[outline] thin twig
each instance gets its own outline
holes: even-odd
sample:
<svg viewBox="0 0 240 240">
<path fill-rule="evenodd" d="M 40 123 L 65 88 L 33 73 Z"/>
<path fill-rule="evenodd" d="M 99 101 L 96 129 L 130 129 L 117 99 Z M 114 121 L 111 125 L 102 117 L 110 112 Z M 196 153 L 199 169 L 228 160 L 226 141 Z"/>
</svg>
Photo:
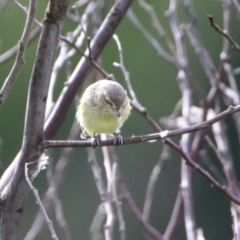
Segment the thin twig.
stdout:
<svg viewBox="0 0 240 240">
<path fill-rule="evenodd" d="M 103 180 L 101 168 L 98 163 L 96 158 L 94 150 L 90 148 L 88 148 L 89 162 L 91 166 L 96 184 L 100 197 L 104 207 L 106 216 L 107 216 L 107 220 L 105 224 L 104 231 L 105 235 L 105 239 L 109 240 L 112 239 L 112 233 L 113 227 L 114 215 L 112 207 L 111 195 L 107 192 L 107 189 Z"/>
<path fill-rule="evenodd" d="M 126 68 L 125 68 L 123 55 L 123 51 L 120 40 L 116 34 L 114 34 L 113 37 L 117 45 L 119 54 L 119 63 L 114 62 L 113 65 L 120 68 L 124 76 L 125 80 L 126 83 L 130 94 L 133 100 L 133 102 L 138 102 L 137 98 L 132 86 L 130 79 L 130 75 Z"/>
<path fill-rule="evenodd" d="M 240 52 L 240 47 L 234 40 L 230 35 L 223 30 L 217 25 L 216 25 L 214 21 L 213 16 L 209 15 L 208 17 L 210 25 L 211 26 L 219 33 L 229 41 L 232 46 L 232 48 Z"/>
<path fill-rule="evenodd" d="M 126 230 L 125 223 L 123 215 L 122 205 L 122 201 L 118 198 L 117 185 L 118 168 L 118 164 L 115 162 L 112 167 L 112 186 L 113 200 L 115 204 L 116 207 L 117 217 L 119 223 L 119 227 L 120 239 L 122 240 L 126 240 Z"/>
<path fill-rule="evenodd" d="M 154 167 L 150 176 L 146 191 L 145 199 L 142 213 L 143 217 L 146 221 L 149 221 L 151 208 L 152 206 L 154 191 L 158 177 L 164 166 L 168 158 L 169 152 L 168 154 L 169 149 L 167 145 L 165 145 L 164 144 L 163 149 L 158 161 Z"/>
<path fill-rule="evenodd" d="M 38 204 L 44 217 L 47 224 L 51 233 L 52 239 L 57 240 L 58 240 L 58 238 L 57 236 L 51 220 L 49 218 L 47 213 L 45 209 L 38 193 L 38 190 L 34 187 L 29 178 L 28 173 L 28 166 L 32 164 L 31 162 L 25 164 L 25 177 L 28 184 L 33 193 Z"/>
<path fill-rule="evenodd" d="M 183 203 L 181 191 L 179 190 L 177 195 L 173 209 L 170 220 L 169 219 L 168 225 L 165 231 L 163 236 L 163 240 L 166 240 L 173 239 L 173 237 L 176 231 L 176 229 L 180 221 L 181 216 L 183 209 Z"/>
<path fill-rule="evenodd" d="M 176 63 L 174 59 L 171 55 L 167 53 L 157 40 L 152 36 L 148 30 L 144 27 L 135 14 L 132 9 L 130 9 L 127 14 L 127 15 L 130 20 L 135 26 L 140 31 L 153 47 L 160 56 L 164 59 L 170 63 L 175 65 Z"/>
<path fill-rule="evenodd" d="M 19 42 L 18 48 L 18 52 L 13 66 L 2 87 L 0 90 L 0 106 L 1 106 L 7 97 L 13 84 L 15 81 L 24 63 L 24 58 L 25 52 L 30 35 L 31 31 L 31 27 L 34 20 L 34 18 L 36 7 L 36 0 L 33 0 L 29 1 L 29 8 L 25 25 L 22 36 Z"/>
<path fill-rule="evenodd" d="M 158 240 L 162 240 L 162 236 L 160 232 L 150 225 L 148 221 L 146 221 L 142 218 L 142 214 L 136 205 L 130 193 L 126 187 L 122 179 L 123 178 L 118 177 L 117 181 L 118 185 L 119 192 L 120 192 L 125 203 L 128 207 L 129 209 L 136 218 L 141 226 L 145 232 L 147 234 L 152 238 L 150 239 Z"/>
<path fill-rule="evenodd" d="M 3 62 L 4 63 L 13 57 L 17 54 L 19 48 L 19 44 L 17 44 L 15 45 L 11 48 L 2 54 L 0 56 L 0 66 Z M 28 40 L 28 44 L 29 44 L 35 40 L 39 35 L 41 31 L 42 30 L 38 27 L 34 28 L 31 32 Z"/>
<path fill-rule="evenodd" d="M 154 7 L 146 2 L 145 0 L 138 0 L 139 5 L 148 13 L 151 19 L 153 26 L 157 31 L 159 35 L 159 36 L 163 38 L 165 42 L 172 54 L 173 55 L 174 55 L 175 49 L 175 47 L 171 39 L 168 34 L 164 29 L 158 18 L 158 14 L 156 12 Z"/>
<path fill-rule="evenodd" d="M 62 229 L 64 236 L 66 240 L 72 240 L 72 239 L 69 228 L 68 223 L 64 216 L 64 211 L 62 203 L 60 199 L 55 192 L 54 201 L 54 205 L 56 217 L 56 219 L 59 225 L 60 229 Z"/>
</svg>

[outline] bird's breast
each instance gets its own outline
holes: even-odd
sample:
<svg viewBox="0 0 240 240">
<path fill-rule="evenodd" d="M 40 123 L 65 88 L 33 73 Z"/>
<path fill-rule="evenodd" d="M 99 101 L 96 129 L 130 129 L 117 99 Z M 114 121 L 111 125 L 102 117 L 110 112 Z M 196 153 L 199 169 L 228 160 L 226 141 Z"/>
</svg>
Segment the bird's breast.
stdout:
<svg viewBox="0 0 240 240">
<path fill-rule="evenodd" d="M 93 136 L 94 133 L 101 134 L 101 133 L 112 134 L 114 133 L 121 127 L 122 123 L 121 118 L 116 115 L 102 111 L 102 110 L 96 107 L 84 106 L 84 104 L 79 108 L 80 122 L 81 126 L 85 129 L 90 136 Z"/>
</svg>

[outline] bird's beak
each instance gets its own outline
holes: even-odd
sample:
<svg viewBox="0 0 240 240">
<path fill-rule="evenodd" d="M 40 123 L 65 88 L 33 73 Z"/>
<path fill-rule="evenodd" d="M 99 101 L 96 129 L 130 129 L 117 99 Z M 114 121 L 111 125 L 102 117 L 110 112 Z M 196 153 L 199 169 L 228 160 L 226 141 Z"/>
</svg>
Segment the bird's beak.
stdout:
<svg viewBox="0 0 240 240">
<path fill-rule="evenodd" d="M 116 113 L 119 118 L 121 115 L 121 109 L 117 108 L 115 108 Z"/>
</svg>

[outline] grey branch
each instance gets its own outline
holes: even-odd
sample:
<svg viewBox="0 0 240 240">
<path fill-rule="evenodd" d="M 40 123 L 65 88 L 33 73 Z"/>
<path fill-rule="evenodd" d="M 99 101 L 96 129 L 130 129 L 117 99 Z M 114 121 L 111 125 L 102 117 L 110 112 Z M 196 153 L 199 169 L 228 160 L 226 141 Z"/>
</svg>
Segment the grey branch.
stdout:
<svg viewBox="0 0 240 240">
<path fill-rule="evenodd" d="M 184 128 L 173 130 L 167 130 L 156 133 L 138 136 L 135 136 L 123 139 L 123 145 L 134 144 L 142 142 L 149 142 L 157 140 L 163 140 L 163 139 L 177 136 L 201 130 L 212 127 L 213 124 L 221 120 L 230 115 L 240 111 L 240 105 L 236 105 L 238 106 L 231 106 L 226 110 L 222 112 L 214 117 L 208 120 L 201 123 L 190 126 Z M 73 141 L 49 140 L 45 140 L 42 147 L 45 149 L 49 148 L 53 148 L 80 147 L 91 147 L 92 145 L 91 141 L 90 140 L 78 141 L 77 140 Z M 99 142 L 100 146 L 113 146 L 114 144 L 114 139 L 110 139 L 112 140 L 100 140 Z"/>
<path fill-rule="evenodd" d="M 0 91 L 0 106 L 1 106 L 8 95 L 9 92 L 19 73 L 24 63 L 24 57 L 25 51 L 31 31 L 31 27 L 34 20 L 36 5 L 36 0 L 33 0 L 29 1 L 29 10 L 27 16 L 25 27 L 21 38 L 18 44 L 18 52 L 16 57 L 15 62 L 11 70 L 2 87 Z"/>
</svg>

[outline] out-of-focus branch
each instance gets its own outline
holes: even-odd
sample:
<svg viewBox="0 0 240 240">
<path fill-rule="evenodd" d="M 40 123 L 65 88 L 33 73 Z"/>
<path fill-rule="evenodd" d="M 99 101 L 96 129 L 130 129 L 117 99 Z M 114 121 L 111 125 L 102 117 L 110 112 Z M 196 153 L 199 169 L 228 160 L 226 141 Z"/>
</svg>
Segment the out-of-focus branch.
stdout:
<svg viewBox="0 0 240 240">
<path fill-rule="evenodd" d="M 4 8 L 7 1 L 8 0 L 2 0 L 0 3 L 0 10 L 1 12 L 3 8 Z"/>
<path fill-rule="evenodd" d="M 167 15 L 169 19 L 169 23 L 174 37 L 176 49 L 176 60 L 178 64 L 178 83 L 182 96 L 182 116 L 187 126 L 190 125 L 190 112 L 192 104 L 193 104 L 192 93 L 189 82 L 188 75 L 185 73 L 188 68 L 188 58 L 186 53 L 186 49 L 183 38 L 183 32 L 180 26 L 177 13 L 178 1 L 174 0 L 170 0 L 169 9 L 167 12 Z M 181 178 L 180 189 L 182 197 L 183 205 L 183 209 L 185 225 L 186 239 L 191 240 L 196 239 L 196 226 L 192 194 L 192 170 L 189 166 L 185 164 L 185 160 L 182 158 L 181 167 Z M 181 136 L 180 145 L 184 153 L 191 153 L 191 137 L 190 133 L 185 135 Z"/>
<path fill-rule="evenodd" d="M 13 57 L 17 53 L 19 48 L 19 44 L 18 44 L 14 46 L 1 55 L 0 56 L 0 65 L 8 60 Z M 40 34 L 41 30 L 39 27 L 34 28 L 31 32 L 28 40 L 28 44 L 29 43 L 33 42 L 36 38 Z"/>
<path fill-rule="evenodd" d="M 153 37 L 141 23 L 131 8 L 128 12 L 128 17 L 131 21 L 139 30 L 150 43 L 156 51 L 161 57 L 167 61 L 172 64 L 176 64 L 175 60 L 174 59 L 171 55 L 167 53 L 157 40 Z"/>
<path fill-rule="evenodd" d="M 198 33 L 196 29 L 195 29 L 193 25 L 190 25 L 186 27 L 186 31 L 190 41 L 194 49 L 200 60 L 206 75 L 211 82 L 211 83 L 215 83 L 218 81 L 219 77 L 219 75 L 215 66 L 214 65 L 212 60 L 208 52 L 204 47 L 202 43 Z"/>
<path fill-rule="evenodd" d="M 89 161 L 89 162 L 91 166 L 96 184 L 102 203 L 103 204 L 106 216 L 106 222 L 104 226 L 104 231 L 105 239 L 112 240 L 113 238 L 113 229 L 114 225 L 115 213 L 114 209 L 112 205 L 112 195 L 108 188 L 108 185 L 106 188 L 104 181 L 103 182 L 102 172 L 100 167 L 97 161 L 94 150 L 90 148 L 88 149 Z M 109 182 L 106 184 L 109 185 Z"/>
<path fill-rule="evenodd" d="M 117 162 L 114 162 L 112 168 L 112 185 L 113 201 L 115 204 L 116 208 L 117 218 L 119 223 L 119 227 L 120 239 L 122 240 L 126 240 L 126 232 L 125 223 L 123 215 L 122 206 L 122 201 L 119 199 L 117 191 L 117 179 L 119 176 L 118 166 Z"/>
<path fill-rule="evenodd" d="M 181 214 L 183 210 L 183 203 L 181 191 L 179 190 L 177 195 L 173 209 L 170 220 L 169 219 L 168 225 L 164 233 L 163 238 L 164 240 L 173 239 L 173 237 L 176 231 L 177 227 L 180 222 Z"/>
<path fill-rule="evenodd" d="M 4 62 L 8 60 L 12 57 L 18 52 L 19 48 L 19 44 L 14 46 L 13 47 L 1 55 L 0 56 L 0 65 Z M 38 36 L 41 31 L 42 24 L 36 19 L 35 18 L 31 21 L 33 21 L 39 26 L 35 28 L 30 32 L 30 34 L 28 38 L 28 43 L 32 42 Z M 21 3 L 16 0 L 14 0 L 15 4 L 28 16 L 29 12 Z"/>
<path fill-rule="evenodd" d="M 240 11 L 240 3 L 239 5 L 238 0 L 229 0 L 230 3 L 236 8 L 239 13 Z"/>
<path fill-rule="evenodd" d="M 165 32 L 164 28 L 160 22 L 158 18 L 158 14 L 156 12 L 154 7 L 149 4 L 144 0 L 138 0 L 139 5 L 148 13 L 152 21 L 153 26 L 156 30 L 158 32 L 159 36 L 163 38 L 168 47 L 172 54 L 173 56 L 175 51 L 175 46 L 172 41 L 170 37 L 166 31 Z"/>
<path fill-rule="evenodd" d="M 120 192 L 123 199 L 125 203 L 129 209 L 133 214 L 134 215 L 145 232 L 147 234 L 150 236 L 150 239 L 158 240 L 162 240 L 162 236 L 160 232 L 159 232 L 155 229 L 146 221 L 142 218 L 142 214 L 138 208 L 137 207 L 130 193 L 123 182 L 122 178 L 118 177 L 117 181 L 118 185 L 119 192 Z"/>
<path fill-rule="evenodd" d="M 25 25 L 23 33 L 18 45 L 18 52 L 13 66 L 0 91 L 0 106 L 1 106 L 7 97 L 11 88 L 19 73 L 24 63 L 24 57 L 25 51 L 28 41 L 31 31 L 31 27 L 34 20 L 36 7 L 36 0 L 32 0 L 30 1 L 29 2 L 29 8 Z"/>
<path fill-rule="evenodd" d="M 189 9 L 185 9 L 187 16 L 190 20 L 189 19 L 190 24 L 186 29 L 187 34 L 194 49 L 199 58 L 206 75 L 210 81 L 211 85 L 212 85 L 210 90 L 208 94 L 204 100 L 204 111 L 202 115 L 202 120 L 205 121 L 209 108 L 211 108 L 219 92 L 220 78 L 220 76 L 215 66 L 211 57 L 206 49 L 202 43 L 201 39 L 198 33 L 196 26 L 191 21 L 192 17 L 190 13 Z M 204 137 L 204 133 L 203 131 L 201 132 L 197 132 L 193 139 L 191 155 L 192 158 L 195 159 L 197 158 L 198 154 L 203 142 Z"/>
<path fill-rule="evenodd" d="M 105 208 L 106 210 L 105 237 L 106 240 L 107 233 L 112 235 L 113 233 L 114 226 L 116 217 L 116 211 L 114 210 L 113 203 L 113 184 L 114 184 L 112 180 L 113 180 L 113 163 L 116 162 L 116 155 L 113 147 L 104 147 L 100 150 L 102 150 L 103 156 L 103 163 L 106 177 L 107 193 L 108 196 L 111 196 L 111 201 L 108 208 Z M 103 139 L 107 139 L 108 137 L 107 135 L 103 135 Z M 114 216 L 113 214 L 114 212 Z"/>
<path fill-rule="evenodd" d="M 228 3 L 224 3 L 226 4 L 223 4 L 223 28 L 225 32 L 225 33 L 229 33 L 230 29 L 230 23 L 231 9 L 230 5 Z M 224 53 L 228 55 L 229 51 L 230 42 L 227 40 L 229 39 L 223 38 L 222 49 L 222 53 L 220 54 Z"/>
<path fill-rule="evenodd" d="M 158 161 L 154 167 L 150 176 L 149 181 L 147 186 L 145 198 L 144 205 L 142 213 L 143 217 L 146 221 L 149 221 L 150 217 L 151 208 L 152 208 L 153 197 L 155 193 L 156 192 L 154 192 L 157 181 L 158 178 L 168 158 L 169 152 L 169 148 L 166 144 L 165 146 L 164 144 L 163 149 Z"/>
</svg>

